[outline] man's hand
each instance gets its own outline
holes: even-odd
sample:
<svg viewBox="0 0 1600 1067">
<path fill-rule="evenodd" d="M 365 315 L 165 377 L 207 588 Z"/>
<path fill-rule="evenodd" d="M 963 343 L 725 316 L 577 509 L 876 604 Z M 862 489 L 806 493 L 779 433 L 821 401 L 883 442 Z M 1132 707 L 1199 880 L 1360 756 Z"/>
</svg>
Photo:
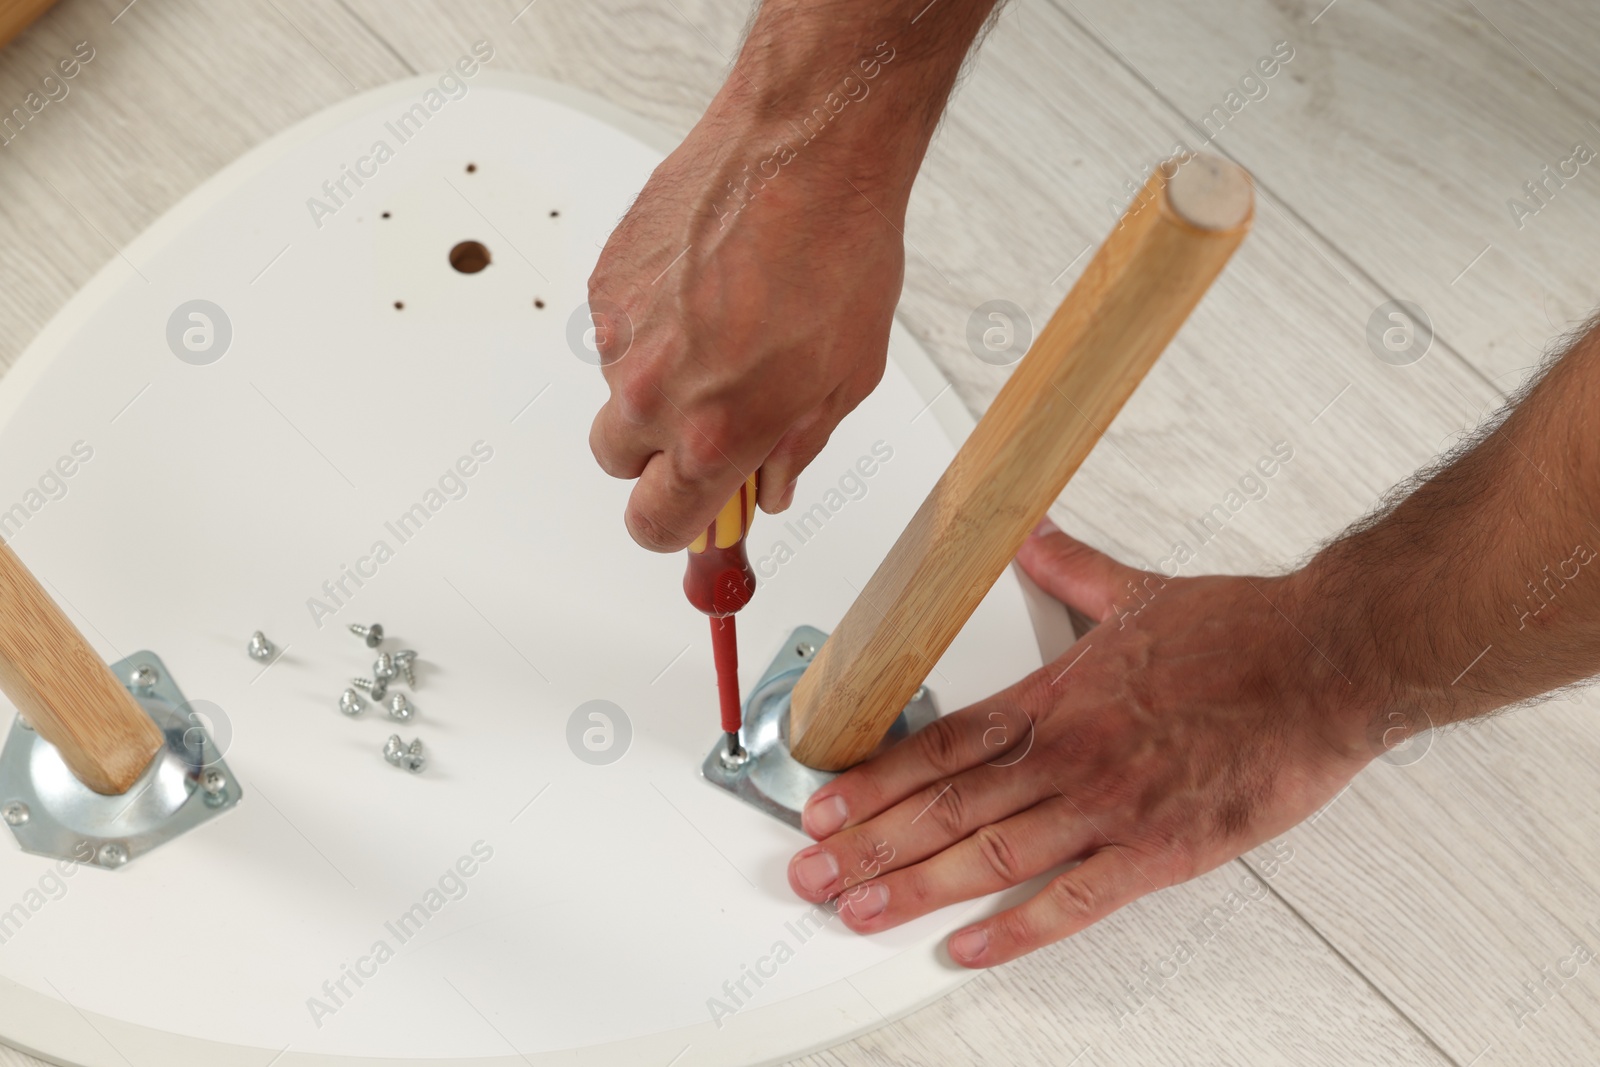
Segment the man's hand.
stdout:
<svg viewBox="0 0 1600 1067">
<path fill-rule="evenodd" d="M 861 194 L 842 183 L 831 189 L 807 173 L 777 174 L 746 201 L 734 189 L 772 155 L 775 142 L 795 134 L 742 119 L 708 118 L 661 164 L 607 244 L 590 282 L 591 304 L 602 316 L 627 318 L 607 331 L 612 338 L 632 338 L 625 355 L 601 350 L 603 371 L 613 394 L 592 425 L 591 446 L 603 470 L 616 477 L 638 479 L 625 518 L 632 537 L 645 547 L 665 551 L 684 547 L 701 531 L 752 470 L 761 470 L 759 502 L 770 513 L 788 507 L 798 475 L 822 449 L 835 426 L 876 386 L 883 372 L 890 325 L 903 280 L 903 245 L 873 202 L 901 223 L 905 198 Z"/>
<path fill-rule="evenodd" d="M 821 842 L 792 858 L 788 879 L 798 895 L 815 902 L 842 896 L 839 912 L 850 929 L 865 933 L 887 929 L 941 907 L 1007 888 L 1064 864 L 1077 863 L 1028 901 L 955 934 L 948 944 L 953 959 L 970 968 L 999 964 L 1073 934 L 1146 893 L 1193 878 L 1288 829 L 1327 803 L 1379 751 L 1368 741 L 1373 711 L 1338 674 L 1308 666 L 1319 655 L 1301 634 L 1308 605 L 1299 578 L 1168 578 L 1128 568 L 1044 524 L 1018 553 L 1021 564 L 1042 588 L 1100 624 L 1053 663 L 985 701 L 941 719 L 893 749 L 843 774 L 810 798 L 803 826 Z"/>
<path fill-rule="evenodd" d="M 1600 659 L 1600 440 L 1592 416 L 1600 407 L 1600 327 L 1592 327 L 1456 455 L 1441 463 L 1286 578 L 1165 578 L 1126 567 L 1044 525 L 1020 550 L 1018 560 L 1041 587 L 1100 624 L 1059 660 L 980 704 L 951 715 L 819 789 L 804 810 L 804 827 L 821 842 L 790 861 L 791 886 L 813 902 L 841 896 L 845 924 L 861 932 L 879 931 L 948 904 L 1000 890 L 1064 864 L 1078 862 L 1029 901 L 952 936 L 950 955 L 965 966 L 995 965 L 1074 933 L 1145 893 L 1194 877 L 1282 832 L 1325 804 L 1374 756 L 1427 728 L 1459 722 L 1596 675 Z"/>
<path fill-rule="evenodd" d="M 760 470 L 759 504 L 771 513 L 789 506 L 799 472 L 822 450 L 835 426 L 872 390 L 883 373 L 889 329 L 903 278 L 905 209 L 913 182 L 962 62 L 997 0 L 948 0 L 936 7 L 887 0 L 765 0 L 726 84 L 682 145 L 663 162 L 609 240 L 589 281 L 589 302 L 611 397 L 593 424 L 590 444 L 602 468 L 615 477 L 638 479 L 625 520 L 636 542 L 661 552 L 683 548 L 700 534 L 751 471 Z"/>
</svg>

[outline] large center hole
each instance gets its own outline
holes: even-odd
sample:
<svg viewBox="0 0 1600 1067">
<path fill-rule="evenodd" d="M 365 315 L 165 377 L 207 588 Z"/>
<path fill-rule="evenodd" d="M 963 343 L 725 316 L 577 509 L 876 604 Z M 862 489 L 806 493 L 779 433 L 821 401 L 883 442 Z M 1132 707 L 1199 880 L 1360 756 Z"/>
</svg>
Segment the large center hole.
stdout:
<svg viewBox="0 0 1600 1067">
<path fill-rule="evenodd" d="M 482 243 L 475 240 L 468 240 L 459 243 L 452 248 L 449 255 L 450 264 L 457 271 L 470 274 L 480 272 L 490 264 L 491 260 L 490 252 Z"/>
</svg>

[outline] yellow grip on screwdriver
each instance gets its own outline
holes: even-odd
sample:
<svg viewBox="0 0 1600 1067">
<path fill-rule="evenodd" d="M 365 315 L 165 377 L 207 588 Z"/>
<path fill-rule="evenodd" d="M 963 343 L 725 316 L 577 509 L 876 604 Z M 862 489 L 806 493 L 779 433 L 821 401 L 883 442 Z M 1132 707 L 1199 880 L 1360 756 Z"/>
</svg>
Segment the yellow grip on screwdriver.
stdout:
<svg viewBox="0 0 1600 1067">
<path fill-rule="evenodd" d="M 752 473 L 723 507 L 713 522 L 696 539 L 689 547 L 689 551 L 697 554 L 705 552 L 711 544 L 720 549 L 729 548 L 741 541 L 752 525 L 757 505 L 757 475 Z"/>
</svg>

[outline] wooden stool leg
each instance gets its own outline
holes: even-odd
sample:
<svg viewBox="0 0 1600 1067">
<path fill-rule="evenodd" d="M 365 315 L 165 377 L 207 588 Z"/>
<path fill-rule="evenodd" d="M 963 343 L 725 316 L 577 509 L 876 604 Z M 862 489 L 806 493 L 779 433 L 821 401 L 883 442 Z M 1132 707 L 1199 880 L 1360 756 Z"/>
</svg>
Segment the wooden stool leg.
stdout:
<svg viewBox="0 0 1600 1067">
<path fill-rule="evenodd" d="M 0 48 L 10 42 L 54 4 L 55 0 L 0 0 Z"/>
<path fill-rule="evenodd" d="M 77 779 L 97 793 L 113 795 L 127 792 L 165 742 L 161 731 L 109 669 L 35 578 L 7 546 L 0 544 L 0 687 L 44 740 L 54 746 Z"/>
<path fill-rule="evenodd" d="M 791 697 L 790 749 L 797 760 L 819 770 L 843 770 L 869 755 L 1179 328 L 1247 233 L 1253 214 L 1253 187 L 1245 171 L 1216 157 L 1196 156 L 1171 173 L 1175 160 L 1158 169 L 1064 300 L 879 568 L 799 681 Z"/>
</svg>

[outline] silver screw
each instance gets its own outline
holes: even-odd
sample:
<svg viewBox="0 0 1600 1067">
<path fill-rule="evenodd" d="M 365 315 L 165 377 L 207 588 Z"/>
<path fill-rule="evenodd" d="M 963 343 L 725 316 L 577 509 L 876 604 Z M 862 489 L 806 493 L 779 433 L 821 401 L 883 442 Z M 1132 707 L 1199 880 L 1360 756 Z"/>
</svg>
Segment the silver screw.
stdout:
<svg viewBox="0 0 1600 1067">
<path fill-rule="evenodd" d="M 414 717 L 416 709 L 403 693 L 396 693 L 388 699 L 388 713 L 391 718 L 397 721 L 406 722 Z"/>
<path fill-rule="evenodd" d="M 386 683 L 394 679 L 398 673 L 393 656 L 387 652 L 380 652 L 373 666 L 373 674 L 376 679 Z"/>
<path fill-rule="evenodd" d="M 739 743 L 738 733 L 730 732 L 725 735 L 726 739 L 726 745 L 719 755 L 719 759 L 724 768 L 730 771 L 734 771 L 739 769 L 749 762 L 750 756 L 747 749 Z"/>
<path fill-rule="evenodd" d="M 404 744 L 399 735 L 391 735 L 384 747 L 383 752 L 385 759 L 392 764 L 402 767 L 414 773 L 419 773 L 425 765 L 426 761 L 423 751 L 423 745 L 420 738 L 412 741 L 408 746 Z"/>
<path fill-rule="evenodd" d="M 925 686 L 919 686 L 911 698 L 911 703 L 917 703 L 922 701 L 927 697 L 928 692 Z"/>
<path fill-rule="evenodd" d="M 227 786 L 227 780 L 225 775 L 214 769 L 206 772 L 202 779 L 202 787 L 207 794 L 212 797 L 217 797 L 223 794 Z"/>
<path fill-rule="evenodd" d="M 33 726 L 22 713 L 17 713 L 17 721 L 23 729 L 30 731 L 34 730 Z"/>
<path fill-rule="evenodd" d="M 348 627 L 352 633 L 364 638 L 367 646 L 371 648 L 376 648 L 382 643 L 384 634 L 382 625 L 377 622 L 368 626 L 357 624 L 352 624 Z"/>
<path fill-rule="evenodd" d="M 4 809 L 0 809 L 0 815 L 6 823 L 12 826 L 18 826 L 28 823 L 30 816 L 30 808 L 22 801 L 11 801 L 4 805 Z"/>
<path fill-rule="evenodd" d="M 393 654 L 394 664 L 405 677 L 407 685 L 415 689 L 414 666 L 417 654 L 414 650 L 401 650 Z"/>
<path fill-rule="evenodd" d="M 365 708 L 365 703 L 355 689 L 347 688 L 341 695 L 338 702 L 339 710 L 344 714 L 351 717 L 359 716 Z"/>
<path fill-rule="evenodd" d="M 801 658 L 810 658 L 815 652 L 815 647 L 808 642 L 802 641 L 796 645 L 795 651 Z"/>
<path fill-rule="evenodd" d="M 354 678 L 350 684 L 368 693 L 372 699 L 381 701 L 386 693 L 386 682 L 380 679 L 375 681 L 363 678 Z"/>
<path fill-rule="evenodd" d="M 103 866 L 114 868 L 125 864 L 129 858 L 127 849 L 122 844 L 115 842 L 108 842 L 99 847 L 97 860 Z"/>
<path fill-rule="evenodd" d="M 159 673 L 151 664 L 139 664 L 130 672 L 128 681 L 131 688 L 137 693 L 149 693 L 159 681 Z"/>
<path fill-rule="evenodd" d="M 266 661 L 271 659 L 277 650 L 272 642 L 266 638 L 263 632 L 258 630 L 253 633 L 249 642 L 247 649 L 250 656 L 259 661 Z"/>
</svg>

